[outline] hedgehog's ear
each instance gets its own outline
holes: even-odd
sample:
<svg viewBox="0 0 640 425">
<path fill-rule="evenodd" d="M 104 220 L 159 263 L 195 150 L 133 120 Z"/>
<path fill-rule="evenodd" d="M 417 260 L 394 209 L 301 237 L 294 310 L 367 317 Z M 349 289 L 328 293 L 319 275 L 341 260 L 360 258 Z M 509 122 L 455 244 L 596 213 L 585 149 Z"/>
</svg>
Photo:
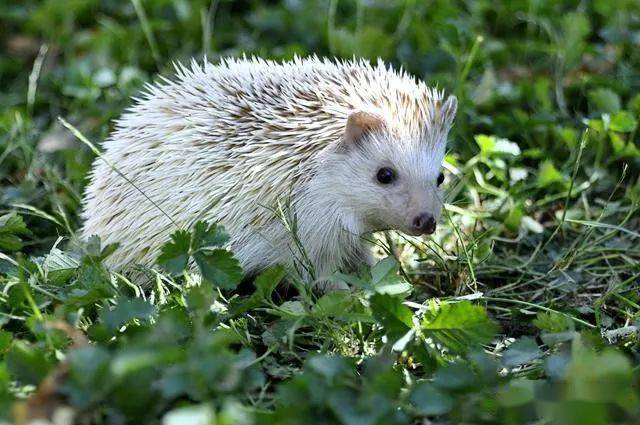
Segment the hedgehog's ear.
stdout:
<svg viewBox="0 0 640 425">
<path fill-rule="evenodd" d="M 343 147 L 347 148 L 350 146 L 359 144 L 367 134 L 385 127 L 384 119 L 379 115 L 370 112 L 358 111 L 350 114 L 345 127 Z"/>
</svg>

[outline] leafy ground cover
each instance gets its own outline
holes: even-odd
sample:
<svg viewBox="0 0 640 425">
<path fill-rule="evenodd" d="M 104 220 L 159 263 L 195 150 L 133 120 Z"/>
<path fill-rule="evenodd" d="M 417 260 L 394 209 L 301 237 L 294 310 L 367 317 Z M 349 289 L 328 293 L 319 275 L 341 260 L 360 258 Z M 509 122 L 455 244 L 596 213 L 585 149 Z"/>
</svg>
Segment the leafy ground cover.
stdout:
<svg viewBox="0 0 640 425">
<path fill-rule="evenodd" d="M 0 4 L 0 308 L 0 420 L 20 423 L 55 412 L 60 423 L 180 423 L 339 423 L 343 424 L 484 423 L 632 424 L 640 422 L 640 363 L 638 332 L 640 309 L 640 157 L 638 129 L 640 114 L 640 3 L 634 0 L 577 2 L 544 0 L 484 1 L 247 1 L 125 0 L 9 1 Z M 171 73 L 172 61 L 207 56 L 210 60 L 244 53 L 276 58 L 310 54 L 383 59 L 457 95 L 461 103 L 446 162 L 447 211 L 434 238 L 416 239 L 393 234 L 375 235 L 381 262 L 354 276 L 334 276 L 353 288 L 320 296 L 291 274 L 288 287 L 279 286 L 286 272 L 276 267 L 259 276 L 249 291 L 236 290 L 241 273 L 231 253 L 221 248 L 225 230 L 209 222 L 176 232 L 159 259 L 152 288 L 143 290 L 101 264 L 114 247 L 77 239 L 79 202 L 94 152 L 68 129 L 73 127 L 97 145 L 144 82 Z M 184 271 L 190 255 L 202 273 Z"/>
</svg>

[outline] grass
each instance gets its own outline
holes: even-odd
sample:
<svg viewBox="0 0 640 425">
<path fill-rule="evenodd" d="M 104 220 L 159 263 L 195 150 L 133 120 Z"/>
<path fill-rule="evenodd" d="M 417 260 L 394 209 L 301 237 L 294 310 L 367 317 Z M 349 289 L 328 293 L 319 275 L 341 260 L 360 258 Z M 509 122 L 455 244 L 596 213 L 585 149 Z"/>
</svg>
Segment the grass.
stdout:
<svg viewBox="0 0 640 425">
<path fill-rule="evenodd" d="M 316 423 L 368 424 L 409 423 L 637 423 L 640 419 L 640 353 L 640 157 L 638 127 L 640 116 L 640 6 L 634 0 L 580 2 L 519 0 L 507 2 L 400 1 L 396 2 L 328 1 L 142 1 L 5 1 L 0 7 L 0 153 L 0 420 L 27 423 L 30 418 L 67 411 L 77 423 L 193 423 L 195 417 L 203 423 Z M 424 240 L 392 233 L 372 235 L 380 262 L 370 270 L 334 277 L 353 289 L 321 296 L 308 289 L 300 276 L 288 274 L 289 290 L 278 288 L 286 272 L 277 267 L 258 277 L 249 291 L 236 288 L 241 274 L 231 253 L 204 242 L 223 239 L 222 229 L 209 223 L 174 235 L 152 271 L 153 288 L 143 290 L 101 264 L 114 248 L 101 246 L 98 240 L 78 241 L 79 211 L 86 174 L 113 122 L 146 81 L 171 73 L 173 61 L 206 56 L 211 60 L 244 53 L 280 59 L 309 54 L 381 58 L 459 96 L 459 112 L 446 157 L 446 208 L 437 234 Z M 199 265 L 199 270 L 185 270 L 188 256 Z"/>
</svg>

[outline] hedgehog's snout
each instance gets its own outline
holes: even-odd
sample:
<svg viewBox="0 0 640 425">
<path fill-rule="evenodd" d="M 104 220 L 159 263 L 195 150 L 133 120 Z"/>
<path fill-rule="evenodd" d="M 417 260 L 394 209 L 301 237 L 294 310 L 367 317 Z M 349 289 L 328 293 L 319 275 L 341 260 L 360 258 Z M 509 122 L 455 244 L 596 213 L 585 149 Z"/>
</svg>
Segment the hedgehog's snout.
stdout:
<svg viewBox="0 0 640 425">
<path fill-rule="evenodd" d="M 417 234 L 433 234 L 436 229 L 436 221 L 435 217 L 431 214 L 427 213 L 421 213 L 414 218 L 412 222 L 412 230 Z"/>
</svg>

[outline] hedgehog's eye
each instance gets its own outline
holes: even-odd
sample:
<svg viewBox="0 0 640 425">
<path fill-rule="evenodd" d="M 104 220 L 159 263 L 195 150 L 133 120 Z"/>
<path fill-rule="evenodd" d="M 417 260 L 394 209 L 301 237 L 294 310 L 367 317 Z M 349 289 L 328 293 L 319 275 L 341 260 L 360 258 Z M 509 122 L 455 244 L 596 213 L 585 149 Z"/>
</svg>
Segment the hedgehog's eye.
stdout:
<svg viewBox="0 0 640 425">
<path fill-rule="evenodd" d="M 379 169 L 376 176 L 379 183 L 384 184 L 388 184 L 390 183 L 396 178 L 395 173 L 392 169 L 387 167 L 384 167 Z"/>
<path fill-rule="evenodd" d="M 440 173 L 437 179 L 437 186 L 440 186 L 443 182 L 445 177 L 443 173 Z"/>
</svg>

